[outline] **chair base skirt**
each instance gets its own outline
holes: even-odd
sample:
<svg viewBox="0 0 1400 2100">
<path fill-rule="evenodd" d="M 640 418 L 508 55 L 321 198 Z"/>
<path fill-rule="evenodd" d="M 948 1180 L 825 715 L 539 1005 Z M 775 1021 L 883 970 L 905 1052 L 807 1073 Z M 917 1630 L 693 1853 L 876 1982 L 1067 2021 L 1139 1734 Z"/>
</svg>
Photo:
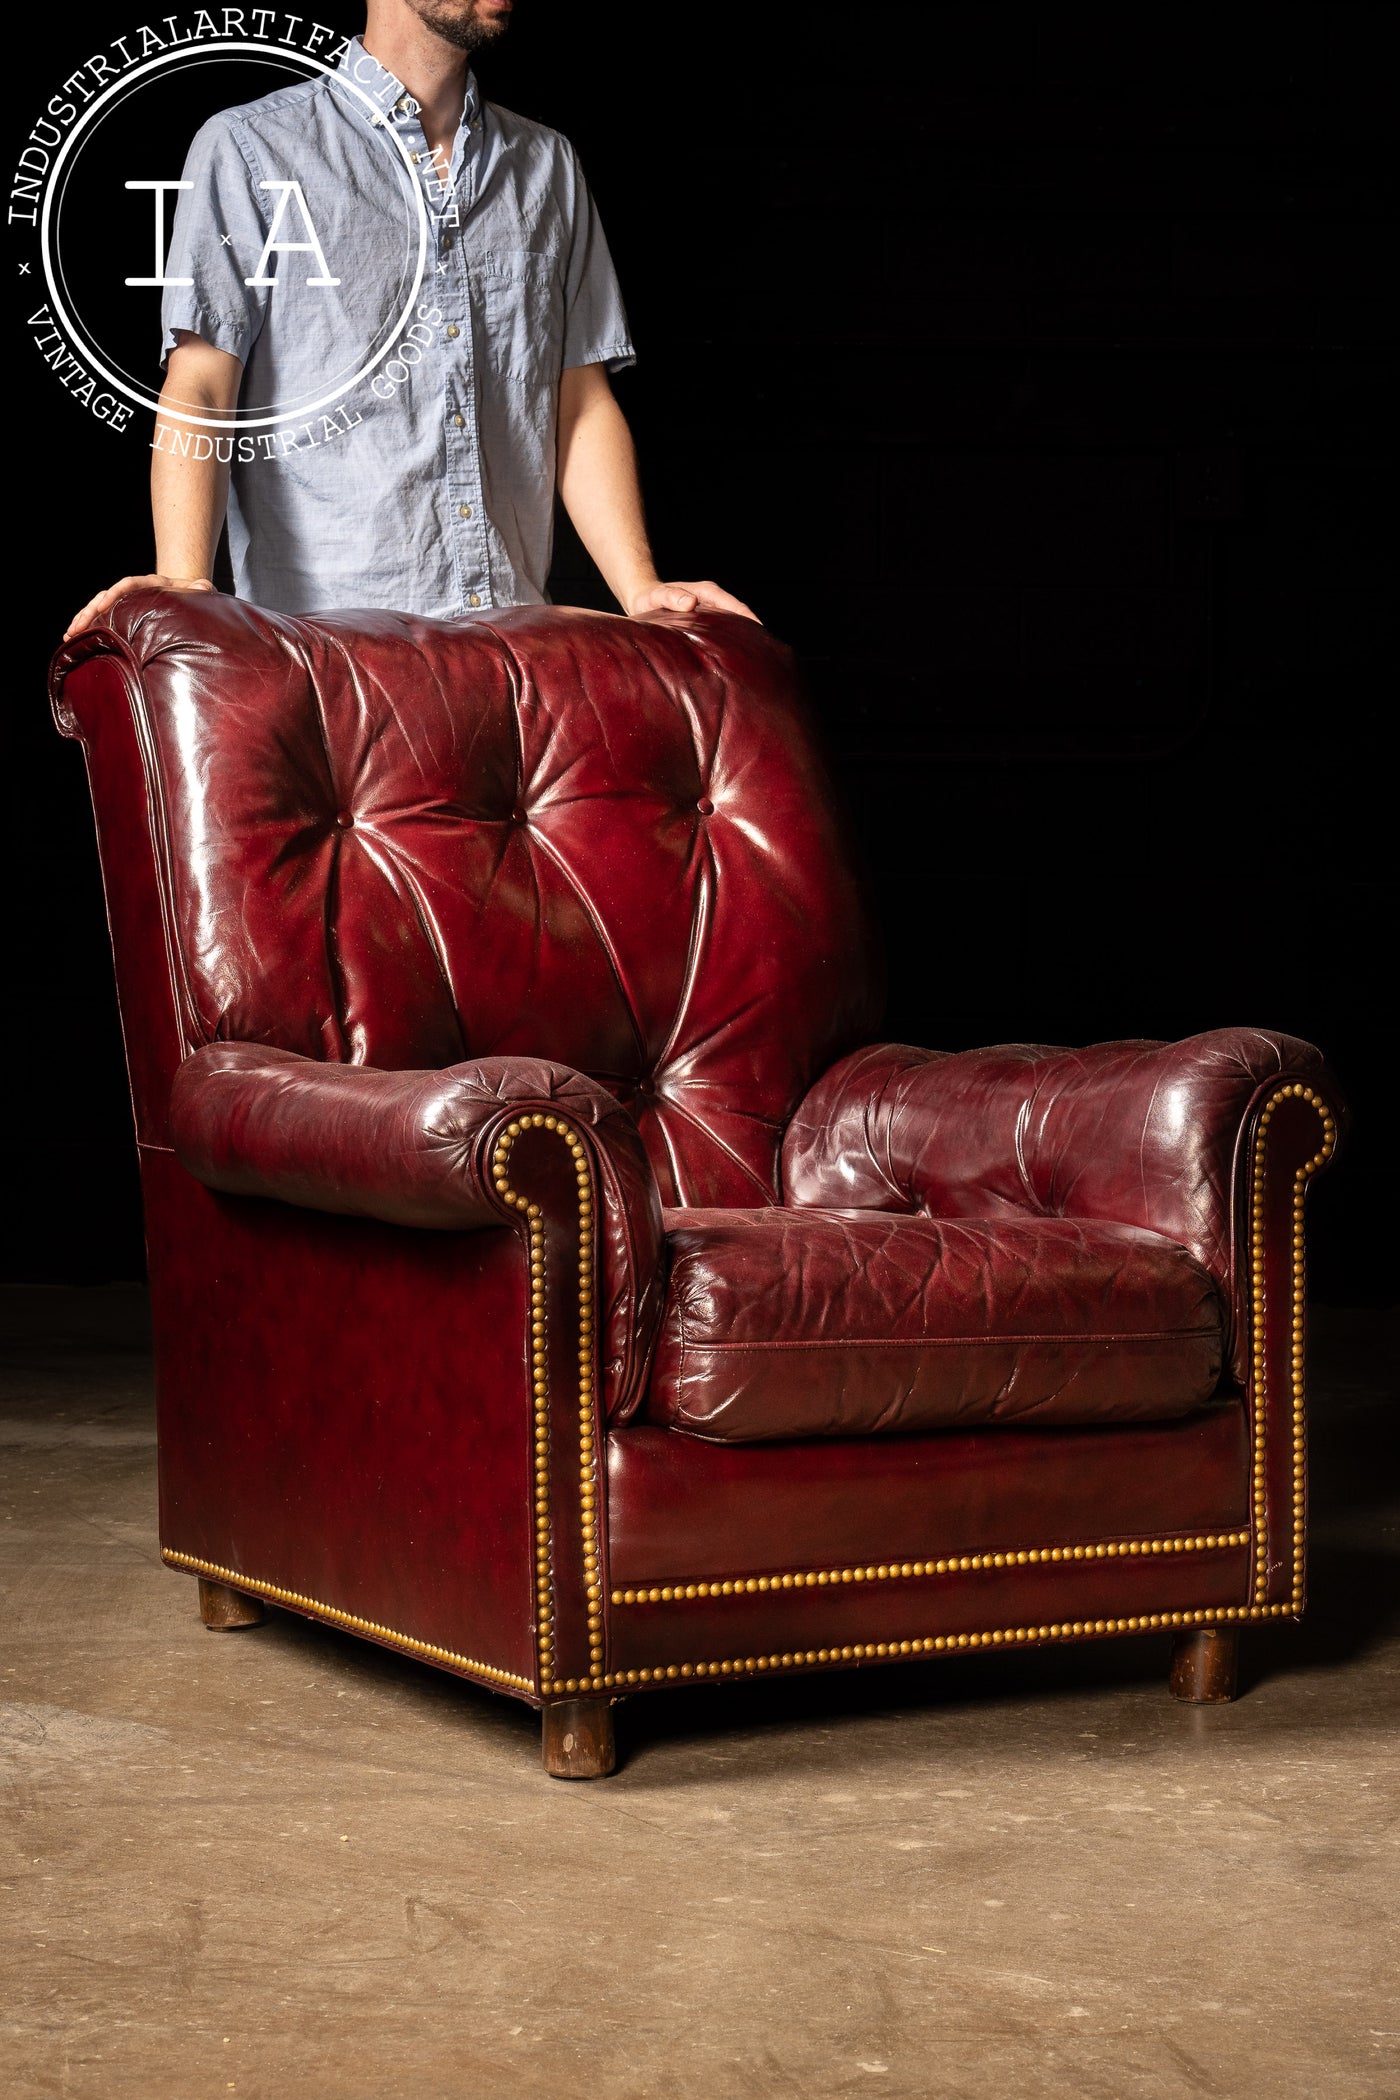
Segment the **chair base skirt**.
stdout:
<svg viewBox="0 0 1400 2100">
<path fill-rule="evenodd" d="M 542 1706 L 542 1745 L 544 1770 L 554 1778 L 584 1780 L 609 1776 L 616 1768 L 616 1745 L 612 1703 L 605 1698 L 547 1700 Z M 1239 1633 L 1231 1627 L 1204 1626 L 1175 1635 L 1169 1686 L 1173 1697 L 1186 1703 L 1224 1703 L 1236 1699 Z"/>
</svg>

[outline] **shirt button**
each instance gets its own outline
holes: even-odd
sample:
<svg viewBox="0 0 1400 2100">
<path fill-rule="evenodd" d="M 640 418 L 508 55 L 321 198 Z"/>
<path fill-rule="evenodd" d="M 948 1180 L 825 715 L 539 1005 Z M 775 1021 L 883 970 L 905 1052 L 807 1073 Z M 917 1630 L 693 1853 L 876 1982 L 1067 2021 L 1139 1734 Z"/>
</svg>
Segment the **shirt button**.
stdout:
<svg viewBox="0 0 1400 2100">
<path fill-rule="evenodd" d="M 480 596 L 474 592 L 470 594 L 468 601 L 470 607 L 475 608 L 479 607 L 481 602 Z"/>
<path fill-rule="evenodd" d="M 459 513 L 462 518 L 468 519 L 473 515 L 472 506 L 464 503 L 459 505 Z"/>
<path fill-rule="evenodd" d="M 441 238 L 441 246 L 442 252 L 446 253 L 450 250 L 452 243 L 450 234 L 444 233 Z"/>
<path fill-rule="evenodd" d="M 465 423 L 465 418 L 459 413 L 454 413 L 452 420 L 455 427 L 460 428 L 464 427 Z"/>
<path fill-rule="evenodd" d="M 408 97 L 401 97 L 394 106 L 401 113 L 407 113 L 409 106 Z"/>
<path fill-rule="evenodd" d="M 449 338 L 456 338 L 460 335 L 460 330 L 457 324 L 449 324 L 446 331 Z"/>
<path fill-rule="evenodd" d="M 411 162 L 415 165 L 419 164 L 420 157 L 417 152 L 412 152 L 409 157 Z"/>
</svg>

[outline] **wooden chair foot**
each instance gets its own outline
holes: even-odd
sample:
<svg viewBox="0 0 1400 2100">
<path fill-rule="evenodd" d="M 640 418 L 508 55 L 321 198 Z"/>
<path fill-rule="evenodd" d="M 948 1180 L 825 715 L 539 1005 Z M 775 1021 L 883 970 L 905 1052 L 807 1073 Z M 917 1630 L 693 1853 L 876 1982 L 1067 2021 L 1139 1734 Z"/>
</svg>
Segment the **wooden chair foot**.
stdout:
<svg viewBox="0 0 1400 2100">
<path fill-rule="evenodd" d="M 587 1697 L 547 1701 L 542 1709 L 542 1744 L 544 1769 L 550 1776 L 563 1779 L 594 1779 L 614 1772 L 616 1760 L 614 1727 L 611 1703 L 607 1698 Z"/>
<path fill-rule="evenodd" d="M 1230 1702 L 1236 1694 L 1239 1635 L 1236 1629 L 1203 1627 L 1175 1636 L 1169 1689 L 1176 1699 L 1193 1703 Z"/>
<path fill-rule="evenodd" d="M 201 1577 L 198 1582 L 200 1612 L 204 1627 L 213 1630 L 230 1630 L 262 1624 L 266 1615 L 262 1601 L 255 1596 Z"/>
</svg>

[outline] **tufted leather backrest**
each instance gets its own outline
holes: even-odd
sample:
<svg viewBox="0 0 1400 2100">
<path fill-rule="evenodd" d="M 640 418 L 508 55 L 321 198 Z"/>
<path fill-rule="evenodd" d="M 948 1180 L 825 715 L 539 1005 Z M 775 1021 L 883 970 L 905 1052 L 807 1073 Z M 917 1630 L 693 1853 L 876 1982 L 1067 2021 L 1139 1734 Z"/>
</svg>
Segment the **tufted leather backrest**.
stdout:
<svg viewBox="0 0 1400 2100">
<path fill-rule="evenodd" d="M 666 1201 L 744 1206 L 776 1199 L 783 1128 L 809 1084 L 876 1020 L 877 952 L 838 816 L 804 721 L 788 653 L 753 622 L 722 615 L 637 621 L 539 607 L 453 623 L 371 612 L 292 620 L 220 596 L 141 593 L 59 659 L 55 679 L 92 656 L 119 658 L 142 756 L 173 991 L 185 1051 L 208 1039 L 255 1040 L 316 1057 L 408 1070 L 515 1053 L 571 1065 L 604 1082 L 636 1113 Z M 114 705 L 109 686 L 58 710 L 64 727 L 87 738 L 84 708 Z M 118 827 L 98 806 L 106 860 Z"/>
</svg>

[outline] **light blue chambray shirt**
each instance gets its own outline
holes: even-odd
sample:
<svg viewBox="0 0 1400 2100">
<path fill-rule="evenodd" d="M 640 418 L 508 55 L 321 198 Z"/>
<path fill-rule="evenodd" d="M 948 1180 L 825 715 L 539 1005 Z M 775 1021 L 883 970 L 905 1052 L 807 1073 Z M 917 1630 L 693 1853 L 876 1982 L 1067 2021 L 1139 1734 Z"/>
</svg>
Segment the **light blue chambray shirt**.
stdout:
<svg viewBox="0 0 1400 2100">
<path fill-rule="evenodd" d="M 612 261 L 574 150 L 560 134 L 482 100 L 472 77 L 446 180 L 433 166 L 415 100 L 354 39 L 347 44 L 337 72 L 219 113 L 193 139 L 172 232 L 162 308 L 165 353 L 184 329 L 243 360 L 240 418 L 297 407 L 306 420 L 241 431 L 218 445 L 232 459 L 228 533 L 238 596 L 287 613 L 374 606 L 437 615 L 544 601 L 552 544 L 559 378 L 563 369 L 602 361 L 615 371 L 635 358 Z M 422 281 L 394 354 L 323 408 L 313 407 L 387 342 L 410 297 L 421 244 L 413 181 L 421 183 L 429 230 Z M 411 157 L 407 166 L 384 127 L 389 125 Z M 263 254 L 270 237 L 291 247 Z"/>
</svg>

